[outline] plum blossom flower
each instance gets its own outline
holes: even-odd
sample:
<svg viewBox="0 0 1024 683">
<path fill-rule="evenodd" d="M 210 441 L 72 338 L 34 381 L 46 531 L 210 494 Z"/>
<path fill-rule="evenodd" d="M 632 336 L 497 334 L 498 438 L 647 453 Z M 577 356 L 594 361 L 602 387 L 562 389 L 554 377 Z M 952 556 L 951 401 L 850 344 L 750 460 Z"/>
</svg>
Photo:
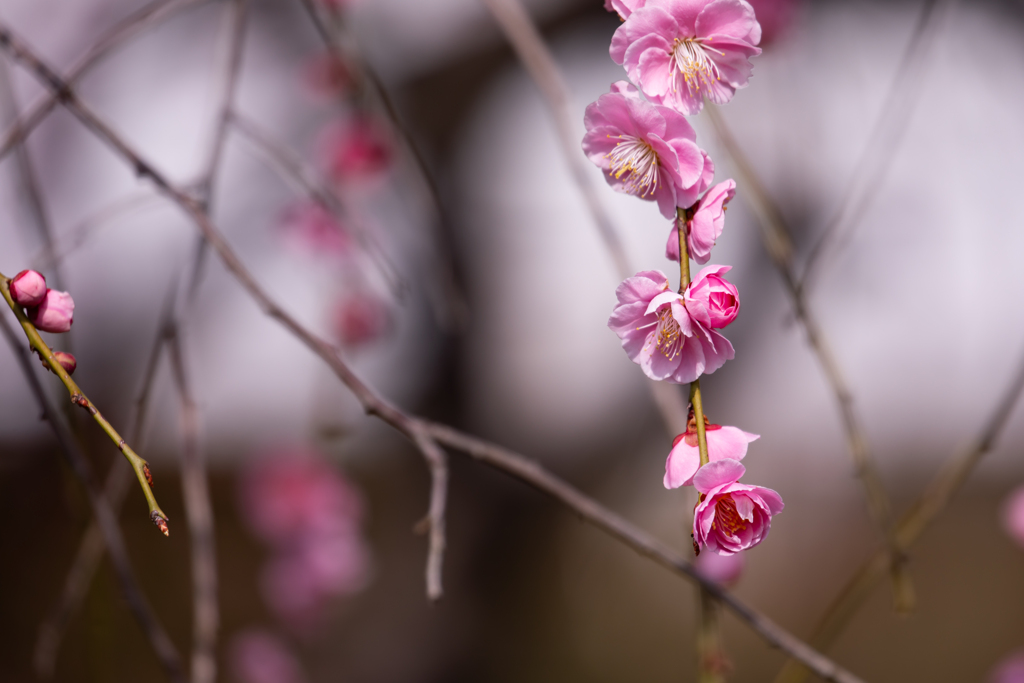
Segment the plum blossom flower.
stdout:
<svg viewBox="0 0 1024 683">
<path fill-rule="evenodd" d="M 390 166 L 393 156 L 393 149 L 390 136 L 382 124 L 368 115 L 361 114 L 327 128 L 321 138 L 321 147 L 324 151 L 326 167 L 333 178 L 342 183 L 378 180 Z"/>
<path fill-rule="evenodd" d="M 745 563 L 744 557 L 742 553 L 726 555 L 715 553 L 704 553 L 699 555 L 694 563 L 695 570 L 703 577 L 726 588 L 732 588 L 741 578 Z"/>
<path fill-rule="evenodd" d="M 306 678 L 297 659 L 281 639 L 269 632 L 261 629 L 251 629 L 234 636 L 229 645 L 227 659 L 232 678 L 239 683 L 305 683 Z"/>
<path fill-rule="evenodd" d="M 712 249 L 723 230 L 726 205 L 735 195 L 736 184 L 734 180 L 730 179 L 714 186 L 689 210 L 692 214 L 687 221 L 687 248 L 689 255 L 698 265 L 707 264 Z M 678 262 L 680 258 L 678 221 L 674 221 L 666 246 L 666 257 Z"/>
<path fill-rule="evenodd" d="M 23 307 L 34 307 L 42 303 L 47 291 L 45 277 L 41 274 L 34 270 L 22 270 L 10 281 L 9 288 L 12 299 L 19 305 Z"/>
<path fill-rule="evenodd" d="M 1024 650 L 1018 650 L 1002 660 L 992 672 L 989 677 L 989 683 L 1024 683 Z"/>
<path fill-rule="evenodd" d="M 71 296 L 66 292 L 48 289 L 42 301 L 38 306 L 27 309 L 28 318 L 37 329 L 53 333 L 61 333 L 68 332 L 72 325 L 75 305 Z"/>
<path fill-rule="evenodd" d="M 1007 499 L 1004 504 L 1002 514 L 1002 518 L 1004 529 L 1013 540 L 1024 548 L 1024 485 L 1014 490 Z"/>
<path fill-rule="evenodd" d="M 743 0 L 647 0 L 643 7 L 636 9 L 616 31 L 611 42 L 610 55 L 615 62 L 624 66 L 630 78 L 650 100 L 674 108 L 687 115 L 697 114 L 702 108 L 704 97 L 717 104 L 727 103 L 738 88 L 746 86 L 751 74 L 750 57 L 760 54 L 761 29 L 751 6 Z"/>
<path fill-rule="evenodd" d="M 318 202 L 302 202 L 289 207 L 282 217 L 281 228 L 288 241 L 315 254 L 343 255 L 352 249 L 352 239 L 350 235 L 334 214 Z"/>
<path fill-rule="evenodd" d="M 304 66 L 303 80 L 312 93 L 319 97 L 334 97 L 344 93 L 352 81 L 352 74 L 347 64 L 332 52 L 325 52 L 310 59 Z"/>
<path fill-rule="evenodd" d="M 713 179 L 714 166 L 707 154 L 697 146 L 695 131 L 678 111 L 642 100 L 633 85 L 620 81 L 612 85 L 612 91 L 603 95 L 587 107 L 585 114 L 586 133 L 581 146 L 589 159 L 604 171 L 606 181 L 617 191 L 657 202 L 660 212 L 667 218 L 675 217 L 677 207 L 686 208 L 694 204 Z"/>
<path fill-rule="evenodd" d="M 605 0 L 604 6 L 607 11 L 612 12 L 617 12 L 622 20 L 626 19 L 636 10 L 643 6 L 646 0 Z"/>
<path fill-rule="evenodd" d="M 697 320 L 706 327 L 717 329 L 724 328 L 733 322 L 739 313 L 740 303 L 737 288 L 722 276 L 731 269 L 731 266 L 710 265 L 702 269 L 688 287 L 685 293 L 686 306 L 692 317 Z"/>
<path fill-rule="evenodd" d="M 391 317 L 387 307 L 379 298 L 365 292 L 355 292 L 341 299 L 335 306 L 335 327 L 338 337 L 344 346 L 351 348 L 362 346 L 381 337 L 390 327 Z"/>
<path fill-rule="evenodd" d="M 607 324 L 620 338 L 624 349 L 631 360 L 640 365 L 645 374 L 652 379 L 681 383 L 691 382 L 704 373 L 710 374 L 734 357 L 734 349 L 727 339 L 690 314 L 684 297 L 671 290 L 666 276 L 659 271 L 643 271 L 620 284 L 616 291 L 618 302 Z"/>
<path fill-rule="evenodd" d="M 746 472 L 739 460 L 723 459 L 703 465 L 693 477 L 693 485 L 703 495 L 694 512 L 694 541 L 700 549 L 708 548 L 720 554 L 729 555 L 745 550 L 758 544 L 766 537 L 770 530 L 772 516 L 781 512 L 784 507 L 782 499 L 775 491 L 763 487 L 740 484 L 738 480 Z"/>
<path fill-rule="evenodd" d="M 700 467 L 700 460 L 696 420 L 691 412 L 686 432 L 677 436 L 673 442 L 673 446 L 667 458 L 664 485 L 668 489 L 692 485 L 694 476 Z M 705 428 L 708 450 L 709 461 L 713 462 L 722 459 L 742 460 L 747 452 L 748 444 L 759 438 L 759 435 L 748 433 L 735 427 L 707 423 Z"/>
</svg>

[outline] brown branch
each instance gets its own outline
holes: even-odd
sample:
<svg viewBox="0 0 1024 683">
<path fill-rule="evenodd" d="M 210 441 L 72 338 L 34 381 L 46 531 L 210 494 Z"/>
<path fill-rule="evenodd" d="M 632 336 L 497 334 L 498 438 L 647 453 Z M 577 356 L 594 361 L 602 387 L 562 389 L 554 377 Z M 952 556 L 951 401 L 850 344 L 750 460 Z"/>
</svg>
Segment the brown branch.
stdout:
<svg viewBox="0 0 1024 683">
<path fill-rule="evenodd" d="M 144 597 L 134 573 L 117 519 L 108 501 L 96 483 L 88 460 L 82 452 L 67 427 L 52 407 L 33 369 L 29 349 L 22 344 L 4 316 L 0 313 L 0 330 L 13 350 L 22 372 L 47 422 L 51 425 L 63 455 L 74 473 L 84 486 L 99 530 L 110 556 L 112 565 L 124 597 L 170 680 L 176 683 L 186 683 L 179 655 L 169 637 Z"/>
<path fill-rule="evenodd" d="M 0 22 L 0 46 L 16 59 L 53 91 L 63 93 L 62 101 L 69 111 L 136 170 L 139 175 L 147 177 L 191 217 L 227 269 L 267 315 L 277 321 L 324 361 L 362 404 L 367 414 L 377 416 L 416 443 L 426 434 L 441 443 L 458 449 L 509 474 L 554 497 L 583 518 L 635 550 L 679 574 L 689 577 L 721 601 L 768 642 L 803 662 L 824 679 L 844 683 L 857 683 L 858 679 L 714 583 L 698 575 L 690 563 L 668 546 L 599 504 L 521 455 L 441 425 L 406 414 L 374 391 L 343 361 L 336 348 L 310 331 L 270 298 L 239 258 L 196 200 L 182 189 L 175 186 L 151 164 L 130 147 L 80 101 L 67 83 L 45 64 Z"/>
<path fill-rule="evenodd" d="M 431 490 L 429 507 L 427 515 L 418 527 L 426 529 L 429 535 L 429 546 L 426 573 L 427 594 L 428 599 L 435 602 L 443 596 L 442 577 L 443 558 L 446 546 L 445 515 L 447 501 L 448 475 L 447 456 L 434 439 L 421 429 L 417 433 L 414 439 L 426 461 L 431 475 Z"/>
</svg>

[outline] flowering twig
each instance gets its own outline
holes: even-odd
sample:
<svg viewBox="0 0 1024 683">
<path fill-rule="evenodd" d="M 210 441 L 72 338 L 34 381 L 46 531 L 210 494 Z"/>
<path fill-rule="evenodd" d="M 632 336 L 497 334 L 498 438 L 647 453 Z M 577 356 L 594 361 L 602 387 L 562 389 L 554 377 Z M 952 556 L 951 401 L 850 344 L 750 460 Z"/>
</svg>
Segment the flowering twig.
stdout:
<svg viewBox="0 0 1024 683">
<path fill-rule="evenodd" d="M 705 109 L 720 140 L 732 159 L 738 176 L 742 177 L 748 198 L 760 226 L 763 244 L 781 277 L 792 304 L 795 316 L 803 326 L 807 340 L 831 388 L 838 407 L 848 446 L 858 475 L 864 486 L 869 514 L 883 534 L 891 551 L 894 594 L 894 603 L 899 611 L 910 611 L 913 598 L 902 555 L 898 550 L 889 499 L 870 451 L 864 429 L 855 411 L 853 395 L 828 342 L 797 281 L 792 258 L 793 253 L 788 231 L 779 211 L 763 187 L 748 160 L 714 105 L 709 104 Z"/>
<path fill-rule="evenodd" d="M 972 445 L 961 452 L 951 456 L 935 476 L 922 494 L 902 517 L 897 525 L 895 534 L 900 552 L 907 552 L 944 509 L 982 458 L 991 450 L 1004 428 L 1012 411 L 1024 390 L 1024 355 L 1019 360 L 1018 370 Z M 887 548 L 880 548 L 869 557 L 832 602 L 818 623 L 810 640 L 813 645 L 823 650 L 831 646 L 853 616 L 870 596 L 877 585 L 884 577 L 891 561 Z M 776 683 L 798 683 L 807 679 L 808 672 L 800 663 L 790 660 L 775 679 Z"/>
<path fill-rule="evenodd" d="M 152 491 L 152 478 L 148 464 L 144 459 L 137 455 L 82 391 L 55 357 L 52 350 L 43 340 L 33 324 L 29 321 L 21 307 L 11 297 L 9 286 L 10 280 L 0 272 L 0 292 L 20 323 L 31 346 L 49 367 L 57 375 L 68 390 L 72 402 L 88 412 L 128 460 L 135 472 L 149 506 L 151 520 L 167 536 L 169 532 L 167 523 L 168 519 L 159 506 Z"/>
<path fill-rule="evenodd" d="M 860 679 L 843 669 L 713 582 L 699 575 L 690 563 L 668 546 L 583 494 L 523 456 L 440 424 L 409 415 L 390 403 L 360 379 L 341 357 L 336 348 L 313 333 L 272 300 L 241 261 L 195 198 L 175 185 L 111 130 L 109 126 L 80 101 L 72 88 L 10 32 L 9 28 L 0 21 L 0 47 L 24 65 L 50 89 L 61 93 L 64 106 L 141 175 L 147 177 L 166 195 L 189 215 L 220 258 L 223 265 L 258 304 L 267 315 L 277 321 L 326 363 L 363 406 L 365 411 L 389 424 L 415 442 L 424 435 L 467 454 L 529 484 L 557 499 L 583 518 L 635 550 L 679 574 L 689 577 L 728 607 L 768 642 L 804 663 L 823 679 L 840 683 L 857 683 Z"/>
<path fill-rule="evenodd" d="M 102 491 L 95 482 L 90 464 L 67 427 L 52 407 L 33 369 L 29 352 L 20 342 L 4 316 L 0 315 L 0 330 L 13 350 L 22 372 L 46 420 L 51 425 L 61 450 L 72 470 L 85 487 L 88 499 L 104 542 L 110 555 L 111 563 L 127 603 L 171 681 L 175 683 L 186 683 L 179 656 L 171 640 L 146 601 L 135 577 L 117 519 Z M 9 296 L 6 280 L 0 282 L 5 298 Z"/>
</svg>

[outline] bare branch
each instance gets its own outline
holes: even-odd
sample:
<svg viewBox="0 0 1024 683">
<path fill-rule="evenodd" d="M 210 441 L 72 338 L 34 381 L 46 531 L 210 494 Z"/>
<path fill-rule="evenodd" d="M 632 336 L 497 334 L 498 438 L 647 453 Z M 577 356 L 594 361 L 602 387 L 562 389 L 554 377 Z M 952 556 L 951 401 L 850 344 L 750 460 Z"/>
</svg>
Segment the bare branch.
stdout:
<svg viewBox="0 0 1024 683">
<path fill-rule="evenodd" d="M 420 526 L 425 526 L 429 534 L 429 548 L 426 569 L 427 598 L 435 602 L 443 596 L 442 577 L 443 558 L 446 545 L 445 522 L 445 513 L 447 501 L 448 477 L 447 457 L 445 453 L 431 437 L 426 434 L 425 430 L 418 430 L 414 440 L 425 459 L 431 474 L 431 492 L 428 512 Z"/>
<path fill-rule="evenodd" d="M 511 475 L 556 498 L 585 519 L 637 551 L 679 574 L 689 577 L 721 601 L 768 642 L 803 662 L 825 680 L 847 683 L 856 683 L 858 679 L 714 583 L 698 575 L 692 565 L 666 545 L 623 519 L 521 455 L 454 430 L 407 414 L 382 397 L 356 375 L 331 344 L 311 332 L 269 297 L 194 198 L 173 184 L 150 163 L 143 158 L 79 100 L 70 86 L 11 33 L 6 24 L 0 23 L 0 46 L 24 65 L 52 90 L 63 94 L 62 103 L 89 129 L 143 176 L 149 177 L 157 187 L 190 216 L 227 269 L 267 315 L 277 321 L 324 361 L 362 404 L 367 413 L 378 417 L 415 442 L 418 436 L 428 434 L 440 443 L 456 448 Z"/>
</svg>

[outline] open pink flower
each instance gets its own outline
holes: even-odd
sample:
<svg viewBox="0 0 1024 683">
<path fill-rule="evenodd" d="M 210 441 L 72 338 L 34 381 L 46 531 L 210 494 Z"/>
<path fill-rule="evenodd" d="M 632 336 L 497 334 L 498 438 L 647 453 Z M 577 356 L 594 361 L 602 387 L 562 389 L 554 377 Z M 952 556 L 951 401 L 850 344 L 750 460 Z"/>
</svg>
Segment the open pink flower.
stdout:
<svg viewBox="0 0 1024 683">
<path fill-rule="evenodd" d="M 1024 547 L 1024 485 L 1015 489 L 1008 497 L 1004 504 L 1002 514 L 1004 529 L 1013 540 L 1019 545 Z"/>
<path fill-rule="evenodd" d="M 34 326 L 40 330 L 53 333 L 61 333 L 68 332 L 72 325 L 75 305 L 71 296 L 66 292 L 48 289 L 42 301 L 38 306 L 27 309 L 27 316 Z"/>
<path fill-rule="evenodd" d="M 703 495 L 694 512 L 694 539 L 700 549 L 708 548 L 723 555 L 736 553 L 757 545 L 766 537 L 770 530 L 772 516 L 781 512 L 784 507 L 782 499 L 775 491 L 762 487 L 741 484 L 737 481 L 746 472 L 739 460 L 723 459 L 702 466 L 693 478 L 694 487 Z"/>
<path fill-rule="evenodd" d="M 725 273 L 731 270 L 731 266 L 710 265 L 702 269 L 688 287 L 685 293 L 686 306 L 692 317 L 707 327 L 718 329 L 728 326 L 738 315 L 740 308 L 740 302 L 737 288 L 723 277 Z"/>
<path fill-rule="evenodd" d="M 603 95 L 587 107 L 585 114 L 586 133 L 582 145 L 587 156 L 604 171 L 606 181 L 617 191 L 633 195 L 642 199 L 656 201 L 662 214 L 667 218 L 675 216 L 677 207 L 686 208 L 694 204 L 713 179 L 714 167 L 706 153 L 697 146 L 695 131 L 681 114 L 671 109 L 644 101 L 632 85 L 621 80 L 612 86 L 612 92 Z"/>
<path fill-rule="evenodd" d="M 45 276 L 34 270 L 23 270 L 12 278 L 9 285 L 9 289 L 12 299 L 19 305 L 23 307 L 34 307 L 42 303 L 47 291 Z"/>
<path fill-rule="evenodd" d="M 621 19 L 625 20 L 636 10 L 645 5 L 645 0 L 605 0 L 604 6 L 607 11 L 611 12 L 613 11 L 618 13 Z"/>
<path fill-rule="evenodd" d="M 690 257 L 699 265 L 707 264 L 712 249 L 723 230 L 726 206 L 735 195 L 735 180 L 729 179 L 712 187 L 691 210 L 693 215 L 687 222 L 687 247 Z M 678 221 L 674 221 L 666 246 L 666 257 L 677 262 L 680 260 Z"/>
<path fill-rule="evenodd" d="M 616 291 L 618 302 L 607 324 L 622 339 L 622 345 L 630 359 L 637 363 L 649 378 L 677 383 L 688 383 L 705 373 L 710 374 L 734 357 L 734 349 L 726 338 L 693 318 L 687 310 L 683 297 L 670 289 L 666 276 L 658 271 L 644 271 L 620 284 Z"/>
<path fill-rule="evenodd" d="M 611 59 L 625 67 L 630 78 L 649 99 L 689 115 L 697 114 L 702 109 L 704 97 L 717 104 L 728 103 L 737 88 L 746 86 L 751 74 L 750 57 L 758 55 L 761 30 L 751 6 L 743 0 L 647 0 L 644 6 L 635 10 L 615 32 L 610 49 Z"/>
<path fill-rule="evenodd" d="M 667 459 L 664 480 L 664 487 L 669 489 L 692 485 L 694 476 L 700 467 L 700 461 L 696 421 L 691 413 L 686 432 L 677 436 L 673 442 L 673 446 Z M 759 435 L 748 433 L 735 427 L 712 424 L 706 424 L 705 430 L 708 447 L 708 455 L 711 462 L 724 459 L 742 460 L 747 452 L 748 444 L 759 438 Z"/>
</svg>

